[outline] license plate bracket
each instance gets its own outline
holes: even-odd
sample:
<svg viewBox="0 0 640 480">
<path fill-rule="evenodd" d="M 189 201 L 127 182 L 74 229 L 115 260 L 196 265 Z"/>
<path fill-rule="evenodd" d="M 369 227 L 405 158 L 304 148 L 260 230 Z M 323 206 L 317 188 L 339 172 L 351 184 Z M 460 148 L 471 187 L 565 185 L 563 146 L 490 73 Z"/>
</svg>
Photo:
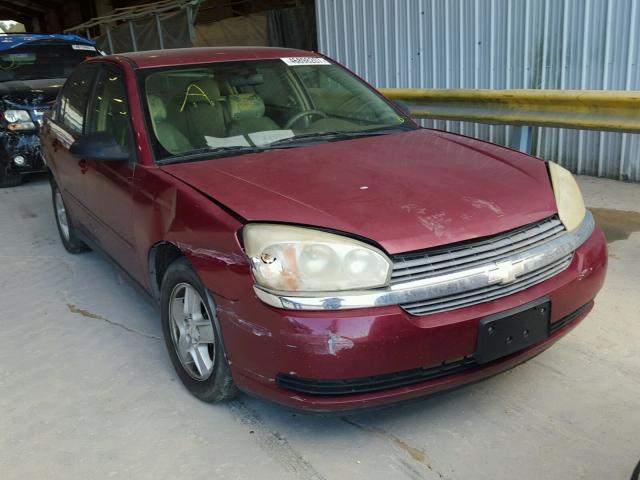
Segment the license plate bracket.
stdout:
<svg viewBox="0 0 640 480">
<path fill-rule="evenodd" d="M 512 310 L 484 318 L 479 323 L 475 358 L 478 363 L 486 363 L 522 350 L 548 338 L 549 334 L 550 311 L 551 303 L 546 297 L 537 301 Z"/>
</svg>

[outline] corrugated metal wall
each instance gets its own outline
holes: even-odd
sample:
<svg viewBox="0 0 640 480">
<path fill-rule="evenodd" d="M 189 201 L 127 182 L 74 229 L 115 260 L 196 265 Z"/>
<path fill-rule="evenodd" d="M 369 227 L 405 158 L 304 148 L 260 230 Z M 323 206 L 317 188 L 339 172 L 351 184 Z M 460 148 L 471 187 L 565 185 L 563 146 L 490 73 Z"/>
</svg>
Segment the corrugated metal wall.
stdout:
<svg viewBox="0 0 640 480">
<path fill-rule="evenodd" d="M 640 0 L 316 0 L 319 50 L 354 70 L 375 86 L 417 88 L 474 88 L 507 89 L 512 88 L 640 90 Z M 534 155 L 557 161 L 575 172 L 626 180 L 640 181 L 640 135 L 539 128 L 534 135 Z M 440 121 L 430 121 L 425 124 L 504 144 L 508 143 L 512 127 L 482 125 Z"/>
</svg>

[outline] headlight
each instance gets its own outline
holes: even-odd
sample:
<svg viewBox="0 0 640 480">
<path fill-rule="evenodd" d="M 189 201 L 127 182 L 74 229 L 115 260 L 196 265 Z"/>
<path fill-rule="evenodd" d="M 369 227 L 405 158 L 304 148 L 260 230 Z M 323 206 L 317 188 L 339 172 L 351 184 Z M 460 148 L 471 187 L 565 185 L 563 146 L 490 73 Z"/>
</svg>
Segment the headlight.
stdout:
<svg viewBox="0 0 640 480">
<path fill-rule="evenodd" d="M 582 195 L 579 187 L 572 174 L 566 169 L 552 162 L 547 162 L 558 211 L 559 216 L 567 231 L 572 231 L 580 225 L 584 218 L 586 211 Z"/>
<path fill-rule="evenodd" d="M 7 110 L 3 113 L 4 119 L 8 122 L 7 129 L 12 131 L 27 130 L 31 130 L 35 129 L 35 125 L 32 121 L 30 116 L 28 112 L 24 110 Z"/>
<path fill-rule="evenodd" d="M 6 120 L 10 123 L 31 122 L 31 118 L 28 112 L 24 110 L 6 110 L 3 114 Z"/>
<path fill-rule="evenodd" d="M 254 277 L 258 284 L 271 290 L 305 292 L 314 291 L 321 292 L 380 287 L 387 283 L 391 269 L 391 262 L 383 252 L 365 243 L 338 235 L 307 228 L 268 224 L 248 224 L 243 231 L 245 250 L 251 260 Z"/>
</svg>

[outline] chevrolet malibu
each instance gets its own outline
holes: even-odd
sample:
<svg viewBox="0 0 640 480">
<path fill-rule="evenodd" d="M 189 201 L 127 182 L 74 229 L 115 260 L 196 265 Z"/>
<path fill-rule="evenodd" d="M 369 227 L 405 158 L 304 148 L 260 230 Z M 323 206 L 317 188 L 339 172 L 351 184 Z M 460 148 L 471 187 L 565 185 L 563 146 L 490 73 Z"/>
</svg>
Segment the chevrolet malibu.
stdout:
<svg viewBox="0 0 640 480">
<path fill-rule="evenodd" d="M 340 65 L 317 53 L 276 48 L 205 48 L 144 52 L 94 58 L 83 63 L 67 81 L 40 134 L 51 175 L 53 207 L 62 244 L 72 254 L 95 248 L 105 253 L 158 302 L 166 346 L 175 369 L 187 389 L 204 401 L 217 402 L 245 391 L 294 408 L 316 411 L 348 410 L 403 401 L 473 382 L 510 368 L 544 351 L 586 317 L 604 280 L 607 260 L 606 244 L 570 172 L 559 166 L 498 146 L 454 134 L 421 128 L 399 108 Z"/>
</svg>

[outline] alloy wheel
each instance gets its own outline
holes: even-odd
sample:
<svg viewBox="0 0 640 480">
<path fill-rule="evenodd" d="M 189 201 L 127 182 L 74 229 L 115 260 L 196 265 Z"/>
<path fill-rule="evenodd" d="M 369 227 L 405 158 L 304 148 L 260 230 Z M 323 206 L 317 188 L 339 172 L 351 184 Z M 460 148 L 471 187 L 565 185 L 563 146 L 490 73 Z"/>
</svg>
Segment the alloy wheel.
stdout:
<svg viewBox="0 0 640 480">
<path fill-rule="evenodd" d="M 210 377 L 214 367 L 215 351 L 215 334 L 211 318 L 204 302 L 197 290 L 188 283 L 179 283 L 173 288 L 169 301 L 169 323 L 172 342 L 179 360 L 187 373 L 195 380 L 204 381 Z"/>
<path fill-rule="evenodd" d="M 61 232 L 65 240 L 69 241 L 70 237 L 69 221 L 66 210 L 60 191 L 56 187 L 55 198 L 55 209 L 58 222 Z"/>
</svg>

